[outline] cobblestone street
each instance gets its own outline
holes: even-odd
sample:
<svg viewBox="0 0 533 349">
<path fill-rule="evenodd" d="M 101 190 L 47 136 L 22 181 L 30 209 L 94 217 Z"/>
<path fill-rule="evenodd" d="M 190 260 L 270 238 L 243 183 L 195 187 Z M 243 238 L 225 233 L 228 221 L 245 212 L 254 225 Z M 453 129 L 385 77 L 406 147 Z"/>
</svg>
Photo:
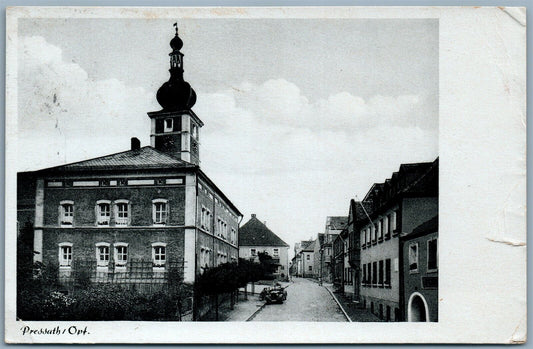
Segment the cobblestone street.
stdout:
<svg viewBox="0 0 533 349">
<path fill-rule="evenodd" d="M 287 289 L 287 300 L 282 304 L 275 304 L 267 305 L 254 317 L 252 321 L 318 321 L 341 322 L 348 321 L 345 317 L 335 301 L 326 289 L 315 282 L 301 278 L 294 278 L 292 283 Z"/>
</svg>

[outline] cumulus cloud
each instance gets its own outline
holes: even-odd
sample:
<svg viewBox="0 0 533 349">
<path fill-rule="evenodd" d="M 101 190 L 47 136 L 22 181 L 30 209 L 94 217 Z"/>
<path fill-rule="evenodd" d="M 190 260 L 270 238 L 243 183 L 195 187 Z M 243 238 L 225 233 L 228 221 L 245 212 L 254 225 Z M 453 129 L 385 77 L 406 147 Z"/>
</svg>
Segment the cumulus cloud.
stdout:
<svg viewBox="0 0 533 349">
<path fill-rule="evenodd" d="M 244 83 L 232 89 L 211 94 L 199 94 L 196 112 L 205 122 L 202 137 L 202 166 L 243 209 L 245 213 L 266 213 L 273 229 L 291 242 L 305 238 L 321 230 L 327 215 L 346 215 L 349 200 L 357 195 L 362 198 L 372 183 L 385 180 L 402 163 L 433 160 L 438 154 L 438 130 L 419 127 L 421 117 L 437 119 L 437 115 L 424 115 L 423 97 L 413 95 L 387 96 L 377 95 L 367 99 L 344 92 L 333 94 L 327 98 L 313 101 L 303 95 L 296 85 L 283 79 L 267 80 L 259 85 Z M 290 222 L 289 227 L 281 222 Z"/>
<path fill-rule="evenodd" d="M 347 214 L 349 199 L 356 195 L 363 196 L 373 182 L 383 181 L 404 162 L 431 161 L 437 156 L 438 130 L 420 120 L 438 117 L 429 114 L 423 95 L 372 96 L 365 98 L 345 92 L 334 93 L 326 98 L 314 100 L 302 94 L 300 86 L 281 78 L 258 84 L 244 82 L 230 89 L 207 94 L 198 91 L 198 101 L 194 110 L 205 123 L 201 133 L 201 166 L 245 214 L 256 213 L 277 233 L 290 244 L 323 230 L 326 215 L 343 215 Z M 155 99 L 155 91 L 129 86 L 117 79 L 95 80 L 76 62 L 66 60 L 60 49 L 38 36 L 22 37 L 19 46 L 18 96 L 19 170 L 31 170 L 108 154 L 128 149 L 130 136 L 137 136 L 145 144 L 149 143 L 150 122 L 145 112 L 159 109 Z"/>
<path fill-rule="evenodd" d="M 18 131 L 21 139 L 31 140 L 30 144 L 20 143 L 19 153 L 23 154 L 26 160 L 18 164 L 21 169 L 34 169 L 83 159 L 87 157 L 126 150 L 131 136 L 142 137 L 145 145 L 148 141 L 149 120 L 145 111 L 154 110 L 154 92 L 149 92 L 139 87 L 130 87 L 116 79 L 96 80 L 91 78 L 84 69 L 75 63 L 65 61 L 60 48 L 50 44 L 41 36 L 21 37 L 19 45 L 18 92 Z"/>
</svg>

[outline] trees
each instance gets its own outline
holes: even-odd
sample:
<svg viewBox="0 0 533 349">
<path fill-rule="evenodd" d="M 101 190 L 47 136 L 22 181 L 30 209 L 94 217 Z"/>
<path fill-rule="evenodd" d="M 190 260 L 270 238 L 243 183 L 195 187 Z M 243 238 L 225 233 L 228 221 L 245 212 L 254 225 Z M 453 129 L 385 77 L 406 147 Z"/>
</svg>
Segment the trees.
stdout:
<svg viewBox="0 0 533 349">
<path fill-rule="evenodd" d="M 207 269 L 204 273 L 198 276 L 195 283 L 195 299 L 199 300 L 203 296 L 210 296 L 214 303 L 215 313 L 215 320 L 219 321 L 219 295 L 224 294 L 230 294 L 232 309 L 234 305 L 235 294 L 240 287 L 245 287 L 250 282 L 254 283 L 262 278 L 263 274 L 263 269 L 260 264 L 246 260 L 240 258 L 239 263 L 225 263 L 212 268 Z"/>
</svg>

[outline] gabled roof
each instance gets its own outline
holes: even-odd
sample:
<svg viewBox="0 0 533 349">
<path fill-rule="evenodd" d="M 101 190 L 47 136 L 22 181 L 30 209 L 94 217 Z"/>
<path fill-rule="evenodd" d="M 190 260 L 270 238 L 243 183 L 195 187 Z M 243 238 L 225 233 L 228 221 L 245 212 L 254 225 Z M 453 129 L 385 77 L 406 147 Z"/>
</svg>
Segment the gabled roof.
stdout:
<svg viewBox="0 0 533 349">
<path fill-rule="evenodd" d="M 273 246 L 288 247 L 290 246 L 286 243 L 274 233 L 254 215 L 252 215 L 252 218 L 242 226 L 239 230 L 239 246 Z"/>
<path fill-rule="evenodd" d="M 326 222 L 326 231 L 329 227 L 330 230 L 341 230 L 345 227 L 348 222 L 348 217 L 344 216 L 328 216 Z"/>
<path fill-rule="evenodd" d="M 62 172 L 96 170 L 123 169 L 170 168 L 177 168 L 196 167 L 196 165 L 191 164 L 164 153 L 150 146 L 146 146 L 136 150 L 131 150 L 104 156 L 82 161 L 40 170 L 45 172 L 52 171 Z"/>
<path fill-rule="evenodd" d="M 309 252 L 314 252 L 315 244 L 316 244 L 316 240 L 313 240 L 309 245 L 308 244 L 306 248 L 302 249 L 302 251 Z"/>
<path fill-rule="evenodd" d="M 383 183 L 375 183 L 367 193 L 363 200 L 365 202 L 372 202 L 374 210 L 392 200 L 394 200 L 401 195 L 410 196 L 436 196 L 438 193 L 438 157 L 435 161 L 429 162 L 406 164 L 401 164 L 398 172 L 394 172 L 392 176 Z"/>
<path fill-rule="evenodd" d="M 300 244 L 300 249 L 303 250 L 308 248 L 310 244 L 311 245 L 314 241 L 315 240 L 302 240 Z"/>
</svg>

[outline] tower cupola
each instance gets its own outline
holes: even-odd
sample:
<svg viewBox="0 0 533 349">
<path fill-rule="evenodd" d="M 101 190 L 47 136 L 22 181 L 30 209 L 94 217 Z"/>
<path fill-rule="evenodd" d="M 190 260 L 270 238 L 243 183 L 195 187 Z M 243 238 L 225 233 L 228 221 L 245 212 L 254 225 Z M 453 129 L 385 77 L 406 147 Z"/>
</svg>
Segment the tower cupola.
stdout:
<svg viewBox="0 0 533 349">
<path fill-rule="evenodd" d="M 183 53 L 180 51 L 183 46 L 183 42 L 179 36 L 177 23 L 175 23 L 175 35 L 169 43 L 173 51 L 169 53 L 170 59 L 170 79 L 159 88 L 156 95 L 158 103 L 167 111 L 180 110 L 184 110 L 192 108 L 196 102 L 196 94 L 188 82 L 184 81 L 183 74 Z"/>
<path fill-rule="evenodd" d="M 151 119 L 151 132 L 150 136 L 151 146 L 176 158 L 198 165 L 199 161 L 199 130 L 204 124 L 191 109 L 196 101 L 196 94 L 188 82 L 184 81 L 183 74 L 183 54 L 180 50 L 183 46 L 183 42 L 179 36 L 177 23 L 174 23 L 175 34 L 170 43 L 171 50 L 170 55 L 170 79 L 162 85 L 157 92 L 157 100 L 163 109 L 156 112 L 149 112 L 148 115 Z"/>
</svg>

